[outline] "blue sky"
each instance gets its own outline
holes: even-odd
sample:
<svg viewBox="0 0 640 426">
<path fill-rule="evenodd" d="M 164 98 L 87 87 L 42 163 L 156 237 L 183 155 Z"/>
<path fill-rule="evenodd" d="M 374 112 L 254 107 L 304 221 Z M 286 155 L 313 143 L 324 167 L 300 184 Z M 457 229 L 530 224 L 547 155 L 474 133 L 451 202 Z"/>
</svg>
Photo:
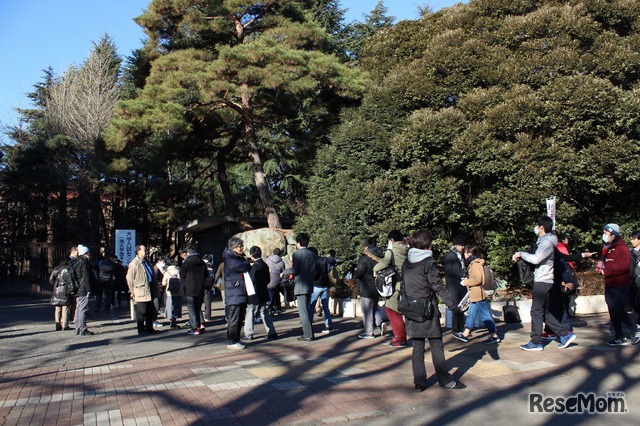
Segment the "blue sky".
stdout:
<svg viewBox="0 0 640 426">
<path fill-rule="evenodd" d="M 132 19 L 141 14 L 151 0 L 0 0 L 0 130 L 6 126 L 19 124 L 14 108 L 31 108 L 30 100 L 24 95 L 33 90 L 33 85 L 42 80 L 44 70 L 51 65 L 56 75 L 61 75 L 70 66 L 80 64 L 88 55 L 93 45 L 106 33 L 114 40 L 120 55 L 126 56 L 142 45 L 143 32 Z M 418 19 L 418 5 L 429 5 L 434 11 L 464 1 L 458 0 L 384 0 L 389 16 L 395 16 L 396 20 Z M 379 0 L 341 0 L 341 6 L 347 10 L 346 21 L 363 20 L 363 16 L 374 8 Z M 1 134 L 0 141 L 7 142 Z"/>
</svg>

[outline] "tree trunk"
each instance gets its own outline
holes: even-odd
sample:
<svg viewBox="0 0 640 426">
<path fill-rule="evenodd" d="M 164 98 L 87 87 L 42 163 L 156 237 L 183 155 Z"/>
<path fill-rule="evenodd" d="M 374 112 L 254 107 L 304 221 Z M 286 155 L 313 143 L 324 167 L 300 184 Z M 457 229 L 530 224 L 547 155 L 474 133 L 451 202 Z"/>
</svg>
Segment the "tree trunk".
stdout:
<svg viewBox="0 0 640 426">
<path fill-rule="evenodd" d="M 282 227 L 279 216 L 274 206 L 273 200 L 271 196 L 263 166 L 259 153 L 253 120 L 251 102 L 250 102 L 246 83 L 241 86 L 241 92 L 244 127 L 244 135 L 249 151 L 248 155 L 252 162 L 254 179 L 261 201 L 262 201 L 269 228 L 281 229 Z"/>
<path fill-rule="evenodd" d="M 216 158 L 217 164 L 217 175 L 219 184 L 224 198 L 225 214 L 233 216 L 243 231 L 249 230 L 254 228 L 246 221 L 241 219 L 241 213 L 239 209 L 235 198 L 232 192 L 227 173 L 226 164 L 226 155 L 230 153 L 235 147 L 236 143 L 241 136 L 242 132 L 242 126 L 237 126 L 228 144 L 225 146 L 218 149 Z"/>
</svg>

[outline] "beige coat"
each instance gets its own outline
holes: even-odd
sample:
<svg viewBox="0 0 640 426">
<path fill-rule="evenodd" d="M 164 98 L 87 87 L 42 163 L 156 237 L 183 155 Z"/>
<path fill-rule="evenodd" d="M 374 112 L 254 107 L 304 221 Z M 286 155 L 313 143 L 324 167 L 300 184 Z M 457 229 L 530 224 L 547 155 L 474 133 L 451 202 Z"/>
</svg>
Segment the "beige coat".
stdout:
<svg viewBox="0 0 640 426">
<path fill-rule="evenodd" d="M 148 276 L 143 264 L 137 256 L 129 264 L 126 278 L 129 289 L 134 298 L 132 299 L 136 302 L 147 302 L 152 300 L 151 295 L 151 291 L 148 279 Z"/>
<path fill-rule="evenodd" d="M 468 287 L 470 295 L 470 302 L 478 302 L 486 299 L 487 297 L 482 285 L 484 276 L 484 271 L 483 266 L 485 263 L 484 259 L 477 258 L 471 262 L 468 268 L 469 273 L 469 277 L 463 280 L 462 284 Z"/>
</svg>

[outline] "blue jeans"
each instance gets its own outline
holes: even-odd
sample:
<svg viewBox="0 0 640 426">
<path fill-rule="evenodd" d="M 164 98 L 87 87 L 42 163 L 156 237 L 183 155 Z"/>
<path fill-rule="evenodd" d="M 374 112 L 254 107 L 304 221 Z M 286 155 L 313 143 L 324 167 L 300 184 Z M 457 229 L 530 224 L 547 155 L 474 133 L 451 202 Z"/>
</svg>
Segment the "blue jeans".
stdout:
<svg viewBox="0 0 640 426">
<path fill-rule="evenodd" d="M 489 302 L 485 300 L 482 301 L 470 303 L 465 324 L 465 328 L 472 330 L 476 323 L 478 315 L 483 322 L 489 333 L 494 334 L 496 331 L 496 327 L 491 314 Z"/>
<path fill-rule="evenodd" d="M 314 286 L 314 290 L 311 296 L 309 307 L 309 315 L 311 323 L 313 323 L 313 319 L 315 312 L 315 306 L 319 297 L 321 302 L 325 318 L 325 327 L 330 329 L 332 325 L 331 314 L 329 307 L 328 292 L 328 288 L 324 287 L 318 287 Z"/>
</svg>

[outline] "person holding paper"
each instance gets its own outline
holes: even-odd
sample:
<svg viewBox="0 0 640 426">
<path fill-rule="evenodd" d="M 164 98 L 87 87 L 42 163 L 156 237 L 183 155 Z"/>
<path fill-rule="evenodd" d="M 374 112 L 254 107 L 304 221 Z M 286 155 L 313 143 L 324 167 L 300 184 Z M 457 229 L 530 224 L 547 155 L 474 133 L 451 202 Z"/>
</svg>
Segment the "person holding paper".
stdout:
<svg viewBox="0 0 640 426">
<path fill-rule="evenodd" d="M 251 284 L 249 290 L 245 281 L 245 276 L 251 268 L 250 261 L 246 257 L 244 251 L 244 243 L 242 239 L 233 236 L 228 242 L 227 248 L 223 251 L 222 260 L 224 267 L 223 271 L 225 294 L 225 302 L 227 313 L 227 333 L 228 343 L 227 348 L 240 350 L 246 347 L 240 340 L 241 324 L 241 320 L 245 317 L 248 299 L 248 290 L 255 293 Z"/>
</svg>

